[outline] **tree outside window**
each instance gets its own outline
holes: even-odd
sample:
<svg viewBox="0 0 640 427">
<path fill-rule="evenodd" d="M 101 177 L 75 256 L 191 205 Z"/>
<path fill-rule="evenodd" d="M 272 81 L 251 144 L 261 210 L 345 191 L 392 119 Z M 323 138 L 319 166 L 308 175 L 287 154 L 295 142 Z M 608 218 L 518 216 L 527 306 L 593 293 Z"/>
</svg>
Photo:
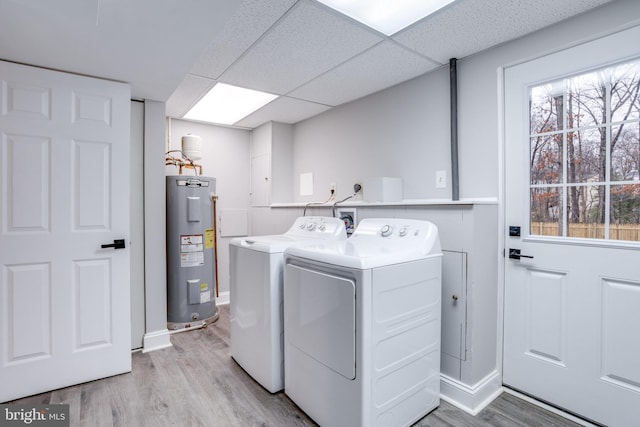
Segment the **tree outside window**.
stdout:
<svg viewBox="0 0 640 427">
<path fill-rule="evenodd" d="M 640 129 L 640 61 L 621 64 L 536 86 L 530 89 L 530 136 L 530 234 L 535 235 L 582 238 L 640 241 Z"/>
</svg>

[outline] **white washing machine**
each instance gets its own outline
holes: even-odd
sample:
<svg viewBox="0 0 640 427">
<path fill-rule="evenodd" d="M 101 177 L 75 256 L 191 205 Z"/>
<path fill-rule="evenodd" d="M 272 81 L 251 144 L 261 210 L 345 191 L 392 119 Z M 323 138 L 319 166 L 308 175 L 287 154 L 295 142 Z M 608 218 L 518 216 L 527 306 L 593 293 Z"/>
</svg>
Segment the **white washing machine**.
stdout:
<svg viewBox="0 0 640 427">
<path fill-rule="evenodd" d="M 363 219 L 348 241 L 320 243 L 288 248 L 285 253 L 284 308 L 285 329 L 285 393 L 316 422 L 324 427 L 341 426 L 409 426 L 439 405 L 440 375 L 441 285 L 441 249 L 436 226 L 426 221 L 400 219 Z"/>
<path fill-rule="evenodd" d="M 345 225 L 341 219 L 329 217 L 299 217 L 287 232 L 281 235 L 256 236 L 231 239 L 230 245 L 230 321 L 231 355 L 255 380 L 272 393 L 282 390 L 284 386 L 283 355 L 283 309 L 282 305 L 283 273 L 283 254 L 285 249 L 293 245 L 317 242 L 346 240 Z"/>
</svg>

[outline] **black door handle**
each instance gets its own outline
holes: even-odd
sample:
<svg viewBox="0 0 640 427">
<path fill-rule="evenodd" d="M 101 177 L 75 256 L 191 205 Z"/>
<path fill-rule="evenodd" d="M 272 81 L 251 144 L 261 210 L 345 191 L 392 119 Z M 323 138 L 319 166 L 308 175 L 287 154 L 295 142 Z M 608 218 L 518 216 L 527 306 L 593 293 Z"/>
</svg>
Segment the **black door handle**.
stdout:
<svg viewBox="0 0 640 427">
<path fill-rule="evenodd" d="M 115 239 L 112 244 L 103 244 L 102 243 L 101 248 L 108 248 L 121 249 L 125 248 L 125 240 L 123 239 Z"/>
<path fill-rule="evenodd" d="M 532 259 L 534 258 L 533 256 L 525 255 L 521 254 L 521 250 L 519 249 L 514 249 L 510 248 L 509 251 L 509 258 L 518 260 L 522 258 L 528 258 Z"/>
</svg>

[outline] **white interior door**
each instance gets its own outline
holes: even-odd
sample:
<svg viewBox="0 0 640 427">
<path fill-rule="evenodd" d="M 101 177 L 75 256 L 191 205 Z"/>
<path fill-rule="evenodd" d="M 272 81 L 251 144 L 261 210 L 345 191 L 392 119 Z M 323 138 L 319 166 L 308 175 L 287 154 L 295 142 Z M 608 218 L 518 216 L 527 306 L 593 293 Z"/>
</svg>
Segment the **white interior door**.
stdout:
<svg viewBox="0 0 640 427">
<path fill-rule="evenodd" d="M 620 33 L 506 69 L 504 73 L 505 175 L 505 194 L 506 246 L 503 381 L 507 385 L 591 420 L 611 426 L 639 425 L 640 395 L 640 248 L 638 234 L 618 234 L 620 229 L 638 230 L 640 220 L 640 184 L 632 174 L 621 172 L 623 160 L 640 161 L 637 151 L 620 152 L 624 140 L 632 148 L 640 146 L 640 105 L 638 98 L 640 68 L 635 60 L 640 54 L 640 45 L 629 41 L 640 39 L 640 28 L 634 28 Z M 509 258 L 511 249 L 520 250 L 521 258 Z"/>
<path fill-rule="evenodd" d="M 129 216 L 129 155 L 130 94 L 128 85 L 13 64 L 0 61 L 0 190 L 2 207 L 0 213 L 0 401 L 6 401 L 82 382 L 130 371 Z M 113 243 L 114 239 L 125 239 L 127 249 L 100 248 L 102 244 Z"/>
</svg>

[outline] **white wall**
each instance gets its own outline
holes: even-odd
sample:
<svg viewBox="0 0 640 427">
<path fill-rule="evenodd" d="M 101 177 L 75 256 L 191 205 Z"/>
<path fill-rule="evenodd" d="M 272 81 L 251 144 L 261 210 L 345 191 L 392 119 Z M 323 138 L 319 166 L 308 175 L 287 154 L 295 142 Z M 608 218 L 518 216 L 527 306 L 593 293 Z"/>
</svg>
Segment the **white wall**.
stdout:
<svg viewBox="0 0 640 427">
<path fill-rule="evenodd" d="M 190 133 L 201 137 L 203 158 L 196 163 L 203 165 L 203 175 L 216 178 L 216 193 L 218 197 L 217 209 L 219 218 L 222 211 L 226 209 L 243 209 L 248 211 L 249 203 L 250 131 L 201 124 L 187 121 L 171 119 L 171 149 L 181 149 L 181 137 Z M 229 255 L 228 244 L 232 237 L 221 237 L 218 229 L 218 289 L 220 293 L 227 293 L 229 289 Z"/>
</svg>

